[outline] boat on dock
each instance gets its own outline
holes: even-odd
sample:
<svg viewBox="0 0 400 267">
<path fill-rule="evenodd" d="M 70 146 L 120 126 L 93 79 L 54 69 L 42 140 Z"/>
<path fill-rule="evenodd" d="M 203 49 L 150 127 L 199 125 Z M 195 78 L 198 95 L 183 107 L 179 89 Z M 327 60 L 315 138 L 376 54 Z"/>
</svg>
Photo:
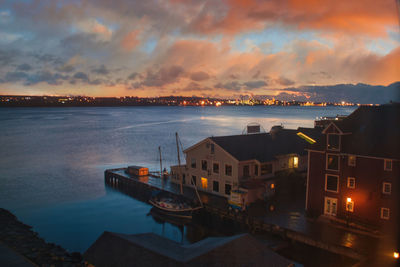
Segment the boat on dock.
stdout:
<svg viewBox="0 0 400 267">
<path fill-rule="evenodd" d="M 149 203 L 161 213 L 165 215 L 180 218 L 191 219 L 193 211 L 200 209 L 203 207 L 198 193 L 196 187 L 195 190 L 199 201 L 193 201 L 189 200 L 183 196 L 183 188 L 182 181 L 180 181 L 180 195 L 174 195 L 172 196 L 163 191 L 155 192 L 149 201 Z M 180 156 L 178 140 L 178 135 L 176 132 L 176 139 L 178 158 L 178 163 L 180 167 Z M 161 152 L 161 148 L 159 146 L 160 160 L 160 173 L 163 173 L 162 168 Z"/>
</svg>

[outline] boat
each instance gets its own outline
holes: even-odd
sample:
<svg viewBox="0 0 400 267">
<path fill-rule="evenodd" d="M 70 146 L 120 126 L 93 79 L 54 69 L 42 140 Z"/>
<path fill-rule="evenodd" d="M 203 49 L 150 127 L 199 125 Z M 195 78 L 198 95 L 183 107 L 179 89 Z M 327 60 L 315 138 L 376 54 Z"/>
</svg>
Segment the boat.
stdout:
<svg viewBox="0 0 400 267">
<path fill-rule="evenodd" d="M 200 209 L 203 207 L 196 187 L 195 190 L 199 201 L 194 201 L 186 198 L 183 196 L 183 192 L 182 179 L 180 182 L 180 195 L 174 195 L 171 193 L 164 191 L 156 191 L 148 202 L 161 213 L 165 215 L 180 218 L 191 219 L 193 211 Z M 178 141 L 178 135 L 176 132 L 176 138 L 178 158 L 178 163 L 180 167 L 180 155 Z M 161 152 L 161 148 L 159 146 L 160 158 L 160 173 L 163 173 L 162 168 Z M 162 188 L 164 187 L 164 183 L 162 181 Z"/>
</svg>

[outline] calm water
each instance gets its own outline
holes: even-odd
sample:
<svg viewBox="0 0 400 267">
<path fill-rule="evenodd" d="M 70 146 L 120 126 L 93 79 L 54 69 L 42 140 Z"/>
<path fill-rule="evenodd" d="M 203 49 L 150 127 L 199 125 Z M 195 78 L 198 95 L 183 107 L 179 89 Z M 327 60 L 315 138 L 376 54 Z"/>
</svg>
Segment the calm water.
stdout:
<svg viewBox="0 0 400 267">
<path fill-rule="evenodd" d="M 79 108 L 0 108 L 0 207 L 11 210 L 25 223 L 33 226 L 36 231 L 49 242 L 57 243 L 72 251 L 85 251 L 104 230 L 126 233 L 154 232 L 177 241 L 189 242 L 186 228 L 183 236 L 180 229 L 172 225 L 156 223 L 148 214 L 150 206 L 104 186 L 104 170 L 108 168 L 123 167 L 132 164 L 147 166 L 154 170 L 158 170 L 158 145 L 162 147 L 163 158 L 166 167 L 176 163 L 175 131 L 179 133 L 183 146 L 187 147 L 208 136 L 240 134 L 248 123 L 259 122 L 267 132 L 274 125 L 282 124 L 287 128 L 296 128 L 300 126 L 312 127 L 316 116 L 326 116 L 345 115 L 352 112 L 355 108 L 333 107 L 258 107 L 155 107 Z"/>
</svg>

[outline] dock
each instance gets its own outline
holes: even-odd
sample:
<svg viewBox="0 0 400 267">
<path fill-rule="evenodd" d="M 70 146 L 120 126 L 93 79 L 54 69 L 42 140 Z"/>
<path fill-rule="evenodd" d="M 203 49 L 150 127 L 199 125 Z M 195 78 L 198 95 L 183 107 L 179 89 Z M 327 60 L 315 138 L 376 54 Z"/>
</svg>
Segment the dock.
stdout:
<svg viewBox="0 0 400 267">
<path fill-rule="evenodd" d="M 325 225 L 309 219 L 304 219 L 305 229 L 298 229 L 277 223 L 265 217 L 254 217 L 245 212 L 243 213 L 237 213 L 228 209 L 227 198 L 202 191 L 198 191 L 203 204 L 204 208 L 198 211 L 193 214 L 193 219 L 204 225 L 218 226 L 229 225 L 234 225 L 243 230 L 253 233 L 261 234 L 265 233 L 277 235 L 286 240 L 293 242 L 298 242 L 322 249 L 360 261 L 365 260 L 373 248 L 369 246 L 363 246 L 362 243 L 372 244 L 376 243 L 377 239 L 373 237 L 364 236 L 338 229 L 334 227 Z M 105 171 L 105 184 L 139 200 L 147 203 L 152 196 L 152 192 L 161 190 L 173 195 L 180 194 L 180 186 L 167 180 L 162 184 L 161 178 L 151 174 L 149 176 L 137 177 L 132 176 L 125 173 L 126 168 L 120 168 L 116 169 L 110 169 Z M 196 197 L 194 188 L 184 186 L 184 196 L 193 199 Z M 359 238 L 359 246 L 355 245 L 344 240 L 348 235 L 352 236 L 353 240 Z"/>
</svg>

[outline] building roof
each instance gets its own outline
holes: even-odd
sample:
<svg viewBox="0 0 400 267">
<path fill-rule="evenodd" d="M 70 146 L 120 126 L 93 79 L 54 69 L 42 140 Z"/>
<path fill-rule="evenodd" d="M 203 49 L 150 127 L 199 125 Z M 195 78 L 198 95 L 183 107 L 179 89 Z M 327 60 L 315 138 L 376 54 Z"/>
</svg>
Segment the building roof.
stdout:
<svg viewBox="0 0 400 267">
<path fill-rule="evenodd" d="M 321 130 L 312 128 L 298 128 L 297 130 L 276 128 L 269 133 L 265 133 L 242 135 L 211 137 L 210 139 L 239 161 L 253 160 L 257 160 L 261 162 L 266 162 L 274 160 L 278 155 L 297 154 L 302 155 L 306 154 L 305 149 L 309 147 L 308 143 L 297 135 L 298 132 L 302 132 L 314 139 L 318 139 L 321 134 Z"/>
<path fill-rule="evenodd" d="M 272 251 L 266 246 L 248 234 L 244 234 L 227 237 L 220 237 L 208 238 L 193 244 L 183 245 L 152 233 L 130 235 L 104 232 L 94 244 L 85 252 L 84 259 L 98 267 L 105 266 L 293 266 L 293 263 Z"/>
<path fill-rule="evenodd" d="M 369 156 L 382 157 L 387 158 L 400 159 L 400 103 L 377 106 L 361 106 L 347 117 L 341 121 L 333 122 L 344 134 L 342 137 L 341 146 L 341 152 L 351 154 Z M 313 149 L 325 150 L 326 144 L 326 139 L 324 138 L 322 142 L 313 146 Z"/>
</svg>

